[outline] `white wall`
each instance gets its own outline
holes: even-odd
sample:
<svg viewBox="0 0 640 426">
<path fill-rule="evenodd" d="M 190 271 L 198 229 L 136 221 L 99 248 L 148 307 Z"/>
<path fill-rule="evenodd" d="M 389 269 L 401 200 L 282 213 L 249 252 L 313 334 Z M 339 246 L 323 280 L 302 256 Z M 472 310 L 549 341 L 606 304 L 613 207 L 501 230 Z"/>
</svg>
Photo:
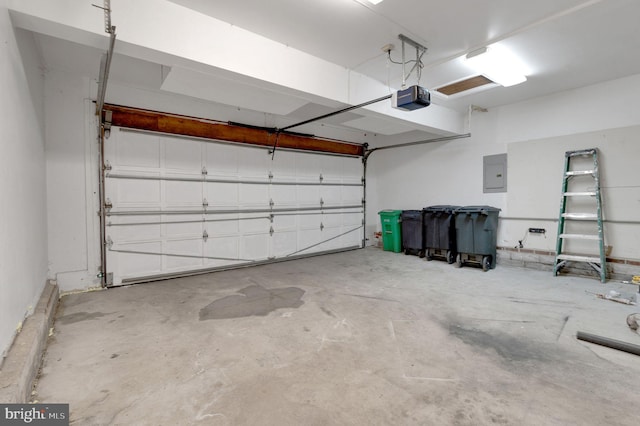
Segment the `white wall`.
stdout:
<svg viewBox="0 0 640 426">
<path fill-rule="evenodd" d="M 90 83 L 88 79 L 72 73 L 53 69 L 47 72 L 45 79 L 47 190 L 47 210 L 49 263 L 48 277 L 57 280 L 61 292 L 101 285 L 97 275 L 99 271 L 98 219 L 97 182 L 97 125 L 93 114 L 95 107 L 89 99 Z"/>
<path fill-rule="evenodd" d="M 4 354 L 9 347 L 19 324 L 35 305 L 46 282 L 47 258 L 47 240 L 45 207 L 45 162 L 43 130 L 43 81 L 38 54 L 33 39 L 27 34 L 14 32 L 4 0 L 0 0 L 0 94 L 0 145 L 2 152 L 0 156 L 0 247 L 0 353 Z"/>
<path fill-rule="evenodd" d="M 640 174 L 630 171 L 621 175 L 620 168 L 630 169 L 627 157 L 637 158 L 637 134 L 632 127 L 640 124 L 640 112 L 636 104 L 640 94 L 640 74 L 617 80 L 556 94 L 473 114 L 471 120 L 471 138 L 373 153 L 368 166 L 369 186 L 368 225 L 367 236 L 379 228 L 377 212 L 382 209 L 413 209 L 438 204 L 456 204 L 465 205 L 486 204 L 501 208 L 503 217 L 523 216 L 518 207 L 524 197 L 540 196 L 541 191 L 530 191 L 542 184 L 539 177 L 558 176 L 554 185 L 548 185 L 548 193 L 553 205 L 559 206 L 563 151 L 578 148 L 591 148 L 595 143 L 602 152 L 603 187 L 607 181 L 616 188 L 603 188 L 605 203 L 612 200 L 612 192 L 622 186 L 640 189 Z M 533 140 L 539 148 L 536 156 L 509 155 L 508 162 L 508 193 L 494 194 L 482 194 L 482 156 L 509 152 L 516 154 L 522 153 L 520 142 Z M 547 221 L 524 221 L 500 220 L 498 246 L 514 247 L 530 227 L 544 227 L 548 232 L 546 236 L 528 235 L 524 248 L 554 250 L 557 223 Z M 640 256 L 637 249 L 638 225 L 607 224 L 606 242 L 614 247 L 612 256 L 637 260 Z M 557 208 L 550 212 L 547 199 L 541 201 L 539 209 L 534 199 L 528 216 L 538 218 L 556 218 Z M 530 179 L 509 179 L 524 168 L 537 170 L 538 175 L 532 175 Z M 629 219 L 627 214 L 619 215 L 620 208 L 606 210 L 611 219 Z M 637 196 L 629 198 L 629 203 L 637 208 Z M 619 199 L 611 205 L 621 205 Z"/>
</svg>

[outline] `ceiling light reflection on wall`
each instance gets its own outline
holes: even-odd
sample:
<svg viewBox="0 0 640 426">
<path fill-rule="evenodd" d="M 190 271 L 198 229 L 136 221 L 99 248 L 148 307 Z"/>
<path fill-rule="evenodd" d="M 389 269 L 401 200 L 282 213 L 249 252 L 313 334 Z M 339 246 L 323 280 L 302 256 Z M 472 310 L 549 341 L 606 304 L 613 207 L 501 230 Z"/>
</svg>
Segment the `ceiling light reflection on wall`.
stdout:
<svg viewBox="0 0 640 426">
<path fill-rule="evenodd" d="M 524 68 L 514 55 L 507 50 L 496 45 L 485 47 L 469 53 L 465 58 L 467 64 L 477 72 L 505 87 L 516 85 L 527 81 Z"/>
<path fill-rule="evenodd" d="M 384 0 L 365 0 L 368 2 L 374 5 L 376 5 L 382 2 Z"/>
</svg>

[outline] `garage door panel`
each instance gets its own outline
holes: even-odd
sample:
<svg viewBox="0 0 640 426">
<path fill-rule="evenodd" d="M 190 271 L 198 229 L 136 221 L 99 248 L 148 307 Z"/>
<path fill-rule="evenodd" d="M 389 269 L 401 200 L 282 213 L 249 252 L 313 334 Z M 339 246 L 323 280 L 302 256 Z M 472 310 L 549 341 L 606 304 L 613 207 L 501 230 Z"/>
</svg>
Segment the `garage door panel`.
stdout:
<svg viewBox="0 0 640 426">
<path fill-rule="evenodd" d="M 227 207 L 236 207 L 239 203 L 239 185 L 235 183 L 223 183 L 207 182 L 205 185 L 205 192 L 207 200 L 210 206 Z"/>
<path fill-rule="evenodd" d="M 203 184 L 200 182 L 167 181 L 164 182 L 164 207 L 170 209 L 179 209 L 182 207 L 203 207 Z"/>
<path fill-rule="evenodd" d="M 317 229 L 302 229 L 298 231 L 298 250 L 304 250 L 303 253 L 309 253 L 326 250 L 316 245 L 323 241 L 323 235 L 319 228 Z"/>
<path fill-rule="evenodd" d="M 135 254 L 107 251 L 107 268 L 113 273 L 115 286 L 123 279 L 135 280 L 143 277 L 194 271 L 283 257 L 294 254 L 306 254 L 361 245 L 361 230 L 345 235 L 340 234 L 361 226 L 363 214 L 326 208 L 361 204 L 362 194 L 361 178 L 362 165 L 359 159 L 278 150 L 273 160 L 266 150 L 229 144 L 119 131 L 114 129 L 110 140 L 105 143 L 105 159 L 112 166 L 105 179 L 105 194 L 113 204 L 112 212 L 145 211 L 141 216 L 108 216 L 113 223 L 132 223 L 126 226 L 106 227 L 107 234 L 114 243 L 113 247 L 158 254 Z M 108 178 L 109 173 L 150 177 L 154 179 Z M 148 214 L 155 211 L 192 211 L 198 214 Z M 345 187 L 343 182 L 356 183 L 356 187 Z M 264 210 L 256 213 L 240 212 L 254 209 Z M 235 213 L 220 213 L 227 210 Z"/>
<path fill-rule="evenodd" d="M 109 221 L 109 226 L 106 227 L 106 234 L 115 242 L 127 242 L 133 240 L 137 241 L 146 240 L 159 240 L 162 235 L 162 231 L 160 223 L 160 216 L 114 216 Z"/>
<path fill-rule="evenodd" d="M 202 237 L 204 226 L 201 215 L 163 215 L 162 236 L 167 238 L 188 237 Z"/>
<path fill-rule="evenodd" d="M 364 235 L 362 228 L 355 231 L 352 230 L 356 227 L 350 226 L 343 226 L 340 233 L 345 234 L 340 237 L 340 245 L 343 247 L 348 247 L 361 246 Z"/>
<path fill-rule="evenodd" d="M 117 179 L 112 185 L 108 186 L 105 192 L 105 196 L 111 200 L 114 208 L 118 208 L 155 207 L 159 208 L 161 204 L 161 182 L 153 180 Z"/>
<path fill-rule="evenodd" d="M 329 213 L 331 214 L 327 214 L 323 215 L 322 220 L 325 227 L 333 228 L 340 227 L 343 225 L 343 219 L 341 214 L 336 214 L 333 212 Z"/>
<path fill-rule="evenodd" d="M 202 142 L 191 141 L 168 137 L 162 137 L 164 152 L 164 168 L 168 171 L 172 171 L 189 172 L 190 175 L 200 176 L 202 172 L 203 161 L 202 160 Z"/>
<path fill-rule="evenodd" d="M 322 215 L 318 214 L 306 214 L 298 216 L 299 229 L 320 229 L 320 225 L 322 221 Z"/>
<path fill-rule="evenodd" d="M 269 207 L 269 200 L 270 200 L 266 185 L 242 184 L 239 187 L 239 205 L 244 207 L 267 208 Z"/>
<path fill-rule="evenodd" d="M 362 182 L 362 160 L 359 158 L 353 158 L 341 157 L 335 161 L 340 164 L 343 183 L 354 183 L 358 184 Z"/>
<path fill-rule="evenodd" d="M 238 161 L 241 150 L 236 146 L 228 144 L 205 143 L 205 162 L 209 177 L 219 177 L 238 176 Z"/>
<path fill-rule="evenodd" d="M 272 199 L 276 206 L 281 207 L 285 205 L 293 206 L 297 206 L 297 191 L 296 186 L 292 185 L 272 185 L 270 188 L 270 198 Z"/>
<path fill-rule="evenodd" d="M 292 231 L 278 232 L 277 230 L 272 237 L 273 244 L 272 255 L 276 257 L 282 257 L 294 253 L 298 250 L 297 243 L 297 230 Z"/>
<path fill-rule="evenodd" d="M 240 258 L 254 260 L 266 260 L 269 256 L 270 236 L 268 233 L 266 234 L 244 235 L 240 237 Z"/>
<path fill-rule="evenodd" d="M 342 195 L 342 188 L 338 186 L 325 186 L 321 188 L 321 196 L 323 201 L 326 206 L 338 206 L 343 205 Z"/>
<path fill-rule="evenodd" d="M 245 234 L 250 234 L 261 233 L 268 234 L 270 227 L 270 220 L 268 219 L 266 214 L 250 213 L 252 214 L 242 214 L 238 216 L 242 219 L 239 222 L 240 233 Z"/>
<path fill-rule="evenodd" d="M 203 241 L 201 236 L 198 238 L 187 238 L 183 239 L 167 240 L 164 242 L 163 253 L 190 256 L 197 256 L 197 258 L 167 255 L 163 256 L 164 260 L 164 269 L 168 271 L 195 269 L 200 269 L 203 265 Z"/>
<path fill-rule="evenodd" d="M 117 133 L 117 137 L 112 142 L 115 146 L 115 157 L 112 165 L 125 169 L 132 168 L 150 168 L 159 169 L 161 156 L 160 149 L 160 137 L 128 132 L 112 132 Z M 107 144 L 110 143 L 108 139 Z"/>
<path fill-rule="evenodd" d="M 320 206 L 320 197 L 321 199 L 320 188 L 317 186 L 297 186 L 296 191 L 298 203 L 299 206 Z"/>
<path fill-rule="evenodd" d="M 296 164 L 296 176 L 300 177 L 304 181 L 315 182 L 319 182 L 319 178 L 321 173 L 321 169 L 318 156 L 311 154 L 299 153 Z"/>
<path fill-rule="evenodd" d="M 116 265 L 112 265 L 121 277 L 125 277 L 155 274 L 162 272 L 162 260 L 160 256 L 148 254 L 126 253 L 115 252 L 111 260 Z M 159 240 L 154 242 L 143 242 L 124 244 L 114 244 L 113 249 L 120 250 L 149 253 L 162 253 L 162 244 Z"/>
<path fill-rule="evenodd" d="M 289 231 L 293 231 L 297 230 L 298 226 L 298 218 L 297 216 L 286 214 L 288 215 L 276 215 L 273 220 L 273 227 L 276 232 Z"/>
<path fill-rule="evenodd" d="M 342 215 L 342 217 L 343 225 L 346 226 L 350 227 L 354 227 L 362 224 L 363 217 L 362 213 L 352 214 L 354 213 L 346 213 Z"/>
<path fill-rule="evenodd" d="M 363 197 L 363 192 L 362 187 L 346 186 L 341 188 L 341 197 L 343 205 L 357 205 L 361 204 Z"/>
<path fill-rule="evenodd" d="M 205 225 L 207 232 L 210 236 L 227 236 L 231 235 L 236 236 L 239 232 L 239 225 L 238 214 L 217 214 L 213 215 L 205 215 L 207 221 Z"/>
<path fill-rule="evenodd" d="M 283 151 L 278 151 L 276 155 L 274 155 L 273 160 L 269 166 L 269 168 L 274 178 L 273 179 L 277 181 L 288 181 L 294 179 L 296 176 L 297 159 L 299 154 L 293 152 Z"/>
<path fill-rule="evenodd" d="M 204 245 L 204 254 L 208 257 L 205 261 L 205 267 L 217 267 L 237 264 L 238 262 L 224 259 L 239 259 L 239 239 L 235 234 L 233 236 L 209 238 Z M 210 259 L 212 258 L 221 258 L 219 259 Z"/>
<path fill-rule="evenodd" d="M 238 148 L 241 152 L 238 164 L 239 177 L 244 178 L 249 178 L 268 179 L 269 164 L 271 157 L 268 155 L 266 150 L 251 148 Z"/>
</svg>

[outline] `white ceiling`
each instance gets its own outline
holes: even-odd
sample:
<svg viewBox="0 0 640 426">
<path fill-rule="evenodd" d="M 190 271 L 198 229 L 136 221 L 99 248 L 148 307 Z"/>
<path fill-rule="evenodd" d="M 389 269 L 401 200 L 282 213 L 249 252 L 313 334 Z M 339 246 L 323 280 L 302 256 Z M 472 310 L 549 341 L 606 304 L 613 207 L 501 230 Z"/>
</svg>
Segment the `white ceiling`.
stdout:
<svg viewBox="0 0 640 426">
<path fill-rule="evenodd" d="M 530 98 L 640 73 L 640 32 L 637 27 L 640 16 L 640 0 L 386 0 L 375 6 L 364 0 L 170 0 L 176 3 L 367 75 L 398 88 L 402 77 L 401 65 L 389 65 L 381 47 L 392 42 L 397 48 L 391 55 L 394 60 L 401 60 L 400 43 L 397 37 L 401 33 L 426 46 L 428 51 L 423 60 L 425 67 L 420 84 L 432 89 L 473 74 L 458 58 L 476 49 L 499 41 L 517 55 L 530 71 L 527 83 L 509 88 L 499 88 L 456 99 L 433 99 L 436 103 L 463 111 L 471 104 L 492 107 L 517 102 Z M 407 45 L 407 59 L 416 52 Z"/>
<path fill-rule="evenodd" d="M 388 84 L 392 90 L 399 89 L 403 67 L 389 63 L 381 47 L 392 42 L 397 48 L 391 53 L 394 60 L 401 60 L 399 34 L 404 34 L 427 47 L 420 84 L 429 90 L 469 76 L 473 73 L 462 61 L 464 54 L 497 41 L 516 54 L 529 70 L 527 82 L 508 88 L 498 87 L 465 96 L 447 98 L 432 96 L 433 103 L 461 112 L 473 105 L 489 108 L 640 73 L 640 33 L 637 29 L 640 16 L 640 0 L 386 0 L 375 6 L 363 0 L 169 0 L 178 4 Z M 176 67 L 165 75 L 162 61 L 149 62 L 119 54 L 115 56 L 111 78 L 121 83 L 188 96 L 237 107 L 250 108 L 293 122 L 324 114 L 340 106 L 334 103 L 319 104 L 287 92 L 277 92 L 272 85 L 257 87 L 196 71 Z M 82 45 L 40 34 L 36 38 L 42 52 L 44 66 L 79 72 L 96 79 L 101 51 L 90 44 Z M 428 137 L 426 132 L 418 132 L 405 122 L 363 114 L 358 110 L 322 121 L 328 125 L 388 135 Z M 238 105 L 239 92 L 253 99 L 248 104 Z M 407 45 L 407 58 L 413 59 L 415 51 Z M 415 84 L 415 74 L 408 84 Z"/>
</svg>

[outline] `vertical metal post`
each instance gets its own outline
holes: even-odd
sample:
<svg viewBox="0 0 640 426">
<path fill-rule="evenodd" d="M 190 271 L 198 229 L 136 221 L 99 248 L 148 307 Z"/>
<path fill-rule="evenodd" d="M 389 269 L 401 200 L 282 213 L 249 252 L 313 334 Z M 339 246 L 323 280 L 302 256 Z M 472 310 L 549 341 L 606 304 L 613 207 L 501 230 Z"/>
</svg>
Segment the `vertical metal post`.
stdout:
<svg viewBox="0 0 640 426">
<path fill-rule="evenodd" d="M 100 112 L 99 126 L 98 131 L 98 141 L 99 145 L 98 156 L 99 168 L 98 166 L 99 180 L 99 212 L 98 212 L 100 219 L 100 255 L 101 259 L 100 272 L 99 276 L 101 280 L 102 287 L 106 287 L 107 283 L 106 280 L 107 276 L 106 231 L 105 191 L 104 166 L 104 151 L 105 131 L 102 122 L 102 112 Z"/>
</svg>

